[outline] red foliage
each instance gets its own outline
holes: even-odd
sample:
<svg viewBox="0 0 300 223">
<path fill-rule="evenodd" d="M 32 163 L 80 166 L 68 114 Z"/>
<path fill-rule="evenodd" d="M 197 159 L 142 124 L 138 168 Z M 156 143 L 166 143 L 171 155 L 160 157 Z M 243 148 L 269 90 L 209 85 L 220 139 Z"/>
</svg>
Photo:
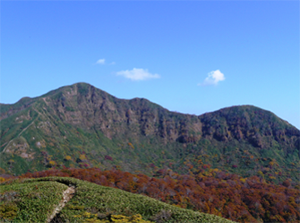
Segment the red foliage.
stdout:
<svg viewBox="0 0 300 223">
<path fill-rule="evenodd" d="M 282 183 L 283 186 L 288 187 L 292 184 L 291 183 L 288 179 L 286 180 Z"/>
<path fill-rule="evenodd" d="M 111 156 L 107 155 L 105 155 L 105 160 L 108 160 L 113 161 L 113 158 Z"/>
<path fill-rule="evenodd" d="M 219 172 L 214 176 L 207 176 L 200 174 L 196 176 L 176 174 L 170 170 L 162 169 L 156 172 L 164 178 L 152 178 L 142 174 L 137 175 L 115 169 L 103 171 L 97 168 L 81 169 L 69 169 L 65 168 L 61 170 L 52 169 L 45 171 L 33 173 L 27 173 L 21 177 L 31 177 L 35 178 L 49 176 L 67 176 L 89 181 L 100 185 L 113 187 L 134 193 L 142 194 L 171 204 L 178 205 L 184 208 L 188 208 L 203 212 L 219 215 L 232 220 L 242 222 L 257 222 L 261 221 L 268 222 L 300 222 L 300 211 L 299 204 L 300 190 L 293 188 L 288 180 L 283 183 L 284 186 L 264 183 L 257 177 L 251 177 L 247 179 L 242 179 L 237 175 Z"/>
</svg>

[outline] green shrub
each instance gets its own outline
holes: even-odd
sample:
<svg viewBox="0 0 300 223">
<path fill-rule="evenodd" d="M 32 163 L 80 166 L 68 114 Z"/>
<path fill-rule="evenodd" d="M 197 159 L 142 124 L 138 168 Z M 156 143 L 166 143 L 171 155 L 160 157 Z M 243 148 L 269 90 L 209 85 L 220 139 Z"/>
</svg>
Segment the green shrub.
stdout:
<svg viewBox="0 0 300 223">
<path fill-rule="evenodd" d="M 18 208 L 15 204 L 3 204 L 1 205 L 0 206 L 0 219 L 7 219 L 11 220 L 15 218 L 17 216 Z"/>
</svg>

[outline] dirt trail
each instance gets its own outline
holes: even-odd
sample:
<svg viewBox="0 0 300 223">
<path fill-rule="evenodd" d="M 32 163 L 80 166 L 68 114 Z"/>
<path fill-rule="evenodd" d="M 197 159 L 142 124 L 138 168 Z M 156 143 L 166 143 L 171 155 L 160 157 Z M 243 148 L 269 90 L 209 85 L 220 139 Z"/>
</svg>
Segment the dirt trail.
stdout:
<svg viewBox="0 0 300 223">
<path fill-rule="evenodd" d="M 38 117 L 38 116 L 33 120 L 32 121 L 32 122 L 21 131 L 17 136 L 10 140 L 4 148 L 2 152 L 2 153 L 6 152 L 6 149 L 13 140 L 19 137 L 20 137 L 20 136 L 24 131 L 28 129 L 28 127 L 30 127 Z M 0 146 L 6 145 L 4 144 Z"/>
<path fill-rule="evenodd" d="M 63 193 L 63 198 L 60 202 L 58 206 L 54 209 L 52 213 L 45 222 L 50 223 L 55 216 L 59 213 L 69 200 L 74 196 L 75 192 L 76 192 L 74 187 L 72 186 L 70 187 L 66 190 Z"/>
</svg>

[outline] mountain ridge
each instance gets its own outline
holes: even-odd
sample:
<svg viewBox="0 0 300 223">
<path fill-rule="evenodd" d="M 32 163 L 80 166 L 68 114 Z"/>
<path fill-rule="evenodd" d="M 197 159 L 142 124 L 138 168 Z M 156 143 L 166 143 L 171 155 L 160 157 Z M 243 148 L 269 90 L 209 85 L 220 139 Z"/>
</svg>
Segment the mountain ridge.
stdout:
<svg viewBox="0 0 300 223">
<path fill-rule="evenodd" d="M 192 154 L 199 156 L 218 156 L 219 164 L 210 157 L 205 160 L 217 168 L 228 165 L 227 170 L 236 171 L 229 166 L 240 165 L 239 159 L 243 156 L 244 150 L 249 150 L 252 156 L 258 159 L 269 156 L 278 163 L 290 166 L 290 163 L 294 163 L 297 169 L 299 165 L 299 145 L 300 131 L 289 123 L 281 119 L 271 112 L 251 105 L 235 106 L 220 109 L 214 112 L 205 113 L 199 116 L 169 111 L 161 106 L 143 98 L 119 99 L 91 85 L 84 83 L 79 83 L 68 86 L 64 86 L 35 98 L 26 97 L 11 105 L 1 106 L 1 157 L 15 155 L 22 158 L 25 166 L 30 166 L 38 156 L 40 161 L 44 159 L 44 169 L 52 160 L 57 163 L 66 164 L 63 157 L 73 155 L 73 165 L 78 166 L 80 162 L 90 166 L 94 166 L 91 161 L 92 157 L 103 157 L 98 161 L 103 165 L 110 167 L 115 165 L 120 166 L 129 171 L 144 169 L 151 172 L 145 164 L 163 162 L 159 165 L 166 168 L 165 161 L 174 160 L 178 168 L 183 164 L 182 158 L 192 163 Z M 14 169 L 17 164 L 6 160 L 3 169 Z M 56 161 L 41 155 L 43 151 L 56 157 Z M 236 150 L 236 156 L 233 160 L 225 154 Z M 86 159 L 79 159 L 82 151 L 91 156 Z M 243 167 L 244 175 L 248 171 Z M 135 165 L 130 164 L 133 158 Z M 41 170 L 42 165 L 35 164 L 41 166 L 36 170 Z M 60 156 L 55 154 L 56 149 Z M 166 154 L 156 155 L 162 152 Z M 141 161 L 143 164 L 136 164 Z M 238 146 L 243 148 L 238 150 Z M 71 153 L 71 148 L 75 149 Z M 253 163 L 252 160 L 246 162 Z"/>
</svg>

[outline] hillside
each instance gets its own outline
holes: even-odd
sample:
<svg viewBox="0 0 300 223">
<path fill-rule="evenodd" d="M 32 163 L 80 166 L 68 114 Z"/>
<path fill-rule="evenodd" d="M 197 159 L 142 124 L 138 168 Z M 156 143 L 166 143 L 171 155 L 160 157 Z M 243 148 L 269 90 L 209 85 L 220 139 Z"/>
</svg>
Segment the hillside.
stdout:
<svg viewBox="0 0 300 223">
<path fill-rule="evenodd" d="M 291 178 L 296 181 L 300 180 L 299 174 L 300 166 L 299 158 L 300 136 L 300 131 L 285 121 L 268 111 L 252 106 L 234 106 L 198 116 L 171 112 L 166 109 L 143 98 L 137 98 L 130 100 L 119 99 L 88 84 L 78 83 L 73 85 L 63 87 L 36 98 L 23 98 L 13 105 L 1 104 L 1 111 L 0 116 L 1 122 L 0 165 L 3 173 L 15 174 L 19 175 L 28 171 L 38 171 L 53 167 L 99 167 L 103 169 L 115 168 L 134 173 L 140 171 L 149 175 L 155 175 L 157 170 L 169 168 L 180 173 L 196 172 L 208 167 L 221 169 L 247 177 L 256 175 L 273 182 L 283 181 L 287 178 Z"/>
<path fill-rule="evenodd" d="M 60 170 L 54 169 L 32 173 L 28 173 L 17 177 L 21 179 L 26 178 L 37 178 L 53 176 L 66 177 L 70 177 L 91 182 L 96 184 L 120 189 L 132 193 L 144 195 L 166 203 L 171 205 L 204 213 L 216 215 L 224 218 L 239 222 L 249 222 L 253 223 L 266 222 L 298 222 L 300 219 L 300 184 L 291 183 L 291 180 L 286 180 L 279 185 L 268 183 L 258 177 L 243 178 L 235 174 L 229 174 L 217 169 L 209 169 L 196 175 L 180 175 L 170 171 L 159 171 L 161 174 L 160 178 L 154 177 L 149 177 L 143 174 L 133 174 L 117 170 L 108 170 L 104 171 L 97 168 L 80 169 L 70 168 L 65 168 Z"/>
<path fill-rule="evenodd" d="M 43 222 L 100 222 L 130 222 L 134 223 L 159 222 L 220 222 L 228 223 L 232 221 L 213 215 L 201 213 L 173 206 L 142 195 L 134 194 L 117 189 L 102 186 L 72 178 L 60 177 L 47 177 L 49 178 L 25 179 L 19 179 L 0 184 L 1 193 L 0 210 L 0 221 L 5 222 Z M 69 187 L 74 188 L 73 195 L 67 200 L 63 194 Z M 62 199 L 66 200 L 63 208 L 58 211 L 57 215 L 51 215 L 57 207 Z"/>
</svg>

